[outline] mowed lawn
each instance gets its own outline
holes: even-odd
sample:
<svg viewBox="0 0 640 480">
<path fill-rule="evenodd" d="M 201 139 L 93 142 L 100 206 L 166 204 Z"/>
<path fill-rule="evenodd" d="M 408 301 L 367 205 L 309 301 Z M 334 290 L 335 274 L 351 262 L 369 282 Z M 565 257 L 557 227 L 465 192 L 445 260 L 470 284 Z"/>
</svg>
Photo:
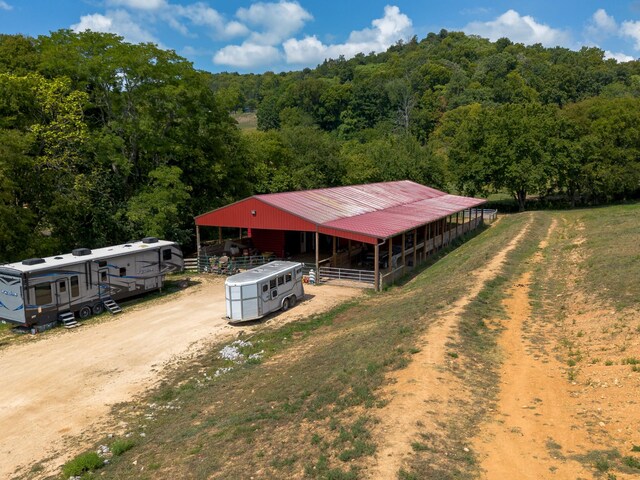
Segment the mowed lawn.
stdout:
<svg viewBox="0 0 640 480">
<path fill-rule="evenodd" d="M 275 329 L 268 328 L 231 346 L 243 356 L 238 359 L 220 358 L 221 344 L 205 355 L 176 369 L 148 398 L 116 408 L 113 423 L 126 422 L 126 427 L 105 430 L 102 445 L 117 444 L 108 464 L 94 472 L 101 478 L 218 478 L 222 479 L 279 478 L 360 479 L 381 440 L 371 434 L 385 403 L 379 392 L 394 370 L 405 368 L 420 349 L 419 336 L 441 317 L 443 311 L 467 291 L 476 273 L 527 224 L 527 234 L 509 255 L 501 271 L 467 307 L 459 323 L 459 339 L 450 347 L 455 353 L 455 373 L 467 384 L 470 394 L 487 401 L 461 405 L 458 411 L 443 419 L 447 431 L 416 449 L 410 469 L 398 472 L 399 478 L 471 478 L 478 474 L 477 457 L 466 448 L 468 433 L 481 423 L 496 393 L 500 356 L 496 354 L 496 340 L 501 330 L 487 327 L 487 319 L 503 315 L 501 302 L 509 285 L 525 271 L 554 220 L 564 227 L 564 239 L 551 234 L 549 252 L 538 269 L 532 298 L 540 316 L 552 315 L 547 302 L 554 296 L 561 295 L 565 284 L 561 279 L 541 281 L 545 262 L 556 263 L 572 253 L 569 234 L 581 235 L 580 288 L 596 294 L 622 311 L 640 303 L 640 205 L 628 205 L 584 210 L 553 212 L 535 212 L 506 216 L 496 224 L 437 256 L 413 280 L 353 303 L 343 304 L 329 313 Z M 97 445 L 83 445 L 87 451 L 95 450 Z"/>
</svg>

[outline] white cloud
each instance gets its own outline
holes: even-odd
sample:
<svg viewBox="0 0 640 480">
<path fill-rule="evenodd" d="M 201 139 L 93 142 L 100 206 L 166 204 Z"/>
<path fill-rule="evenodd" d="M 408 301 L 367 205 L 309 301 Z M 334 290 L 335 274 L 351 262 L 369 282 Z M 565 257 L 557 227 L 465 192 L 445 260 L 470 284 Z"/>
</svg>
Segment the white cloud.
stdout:
<svg viewBox="0 0 640 480">
<path fill-rule="evenodd" d="M 213 58 L 213 63 L 221 65 L 226 65 L 237 68 L 248 68 L 265 65 L 275 64 L 281 60 L 281 53 L 276 47 L 268 45 L 261 45 L 248 42 L 245 42 L 241 45 L 229 45 L 216 52 Z"/>
<path fill-rule="evenodd" d="M 122 36 L 127 41 L 131 43 L 144 43 L 149 42 L 159 44 L 161 43 L 149 32 L 144 29 L 133 20 L 127 11 L 121 10 L 107 11 L 106 15 L 98 14 L 94 14 L 82 16 L 79 23 L 71 26 L 72 30 L 78 32 L 89 30 L 97 32 L 112 33 Z"/>
<path fill-rule="evenodd" d="M 622 63 L 636 60 L 633 56 L 628 55 L 621 52 L 612 52 L 608 50 L 604 52 L 604 58 L 607 59 L 615 59 L 617 62 Z"/>
<path fill-rule="evenodd" d="M 631 38 L 635 42 L 634 46 L 636 50 L 640 50 L 640 21 L 624 21 L 621 26 L 620 33 L 624 36 Z"/>
<path fill-rule="evenodd" d="M 13 7 L 9 4 L 3 0 L 0 0 L 0 10 L 5 10 L 7 11 L 12 10 Z"/>
<path fill-rule="evenodd" d="M 111 6 L 133 8 L 131 9 L 146 10 L 152 11 L 159 10 L 165 8 L 167 4 L 166 0 L 107 0 L 107 4 Z"/>
<path fill-rule="evenodd" d="M 247 27 L 236 21 L 226 22 L 223 16 L 216 10 L 201 2 L 197 2 L 189 5 L 170 5 L 164 16 L 171 26 L 185 35 L 189 35 L 189 31 L 187 27 L 178 21 L 178 17 L 187 19 L 194 25 L 208 27 L 212 29 L 211 35 L 216 38 L 229 38 L 248 35 L 249 31 Z"/>
<path fill-rule="evenodd" d="M 608 15 L 604 9 L 598 9 L 592 16 L 585 30 L 588 42 L 593 42 L 596 40 L 601 40 L 612 35 L 617 34 L 618 26 L 613 16 Z"/>
<path fill-rule="evenodd" d="M 551 47 L 562 45 L 568 45 L 570 42 L 570 35 L 566 32 L 560 29 L 555 29 L 545 24 L 539 23 L 532 17 L 527 15 L 522 16 L 513 9 L 509 10 L 492 21 L 484 22 L 472 22 L 463 28 L 464 31 L 471 34 L 476 34 L 494 41 L 502 37 L 507 37 L 511 40 L 518 43 L 531 44 L 539 43 L 546 46 Z"/>
<path fill-rule="evenodd" d="M 235 13 L 238 19 L 262 31 L 254 31 L 247 40 L 253 44 L 274 45 L 281 42 L 293 34 L 297 32 L 304 26 L 305 22 L 313 19 L 312 15 L 296 2 L 292 2 L 282 0 L 278 3 L 254 3 L 248 8 L 241 8 Z"/>
<path fill-rule="evenodd" d="M 352 31 L 346 43 L 325 45 L 315 36 L 307 36 L 301 40 L 291 38 L 283 43 L 287 64 L 307 64 L 319 63 L 328 58 L 336 58 L 343 54 L 348 59 L 359 53 L 382 52 L 400 39 L 406 40 L 412 35 L 412 22 L 405 14 L 401 13 L 397 6 L 385 6 L 383 17 L 372 21 L 372 28 L 368 28 L 358 31 Z"/>
</svg>

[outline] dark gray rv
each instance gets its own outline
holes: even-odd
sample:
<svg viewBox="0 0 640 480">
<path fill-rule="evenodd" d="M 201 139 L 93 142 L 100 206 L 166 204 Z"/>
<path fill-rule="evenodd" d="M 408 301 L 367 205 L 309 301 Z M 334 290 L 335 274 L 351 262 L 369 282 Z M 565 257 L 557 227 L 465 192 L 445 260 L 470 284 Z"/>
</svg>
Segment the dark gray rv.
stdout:
<svg viewBox="0 0 640 480">
<path fill-rule="evenodd" d="M 0 319 L 39 331 L 53 326 L 58 320 L 66 326 L 75 325 L 75 316 L 85 320 L 89 315 L 102 313 L 107 308 L 113 313 L 121 311 L 115 301 L 162 288 L 165 274 L 183 270 L 183 255 L 177 244 L 151 237 L 139 241 L 92 250 L 85 248 L 74 249 L 72 253 L 46 258 L 33 258 L 10 264 L 0 265 Z"/>
</svg>

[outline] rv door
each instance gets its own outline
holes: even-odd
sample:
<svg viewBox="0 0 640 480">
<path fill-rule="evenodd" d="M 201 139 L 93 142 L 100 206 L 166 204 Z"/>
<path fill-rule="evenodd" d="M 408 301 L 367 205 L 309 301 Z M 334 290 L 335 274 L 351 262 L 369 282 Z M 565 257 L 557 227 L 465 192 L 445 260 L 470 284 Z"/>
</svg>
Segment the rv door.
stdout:
<svg viewBox="0 0 640 480">
<path fill-rule="evenodd" d="M 56 298 L 59 311 L 60 310 L 69 309 L 70 307 L 70 300 L 69 283 L 67 278 L 56 280 Z"/>
<path fill-rule="evenodd" d="M 98 270 L 99 290 L 99 297 L 110 297 L 110 286 L 108 268 Z"/>
</svg>

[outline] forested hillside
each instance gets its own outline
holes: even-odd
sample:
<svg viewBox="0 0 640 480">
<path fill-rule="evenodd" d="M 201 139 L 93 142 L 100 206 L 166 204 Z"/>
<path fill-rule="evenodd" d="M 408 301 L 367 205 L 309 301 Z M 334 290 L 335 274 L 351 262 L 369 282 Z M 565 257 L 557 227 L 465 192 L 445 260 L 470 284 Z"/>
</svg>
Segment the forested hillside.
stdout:
<svg viewBox="0 0 640 480">
<path fill-rule="evenodd" d="M 192 240 L 193 216 L 251 194 L 407 178 L 451 191 L 481 196 L 499 190 L 513 195 L 524 209 L 527 195 L 557 195 L 573 202 L 592 203 L 637 196 L 640 192 L 640 63 L 603 60 L 603 52 L 593 47 L 575 51 L 514 44 L 505 38 L 496 42 L 445 31 L 391 47 L 388 52 L 327 61 L 314 70 L 262 75 L 212 74 L 195 70 L 184 58 L 151 45 L 130 45 L 116 35 L 63 30 L 36 38 L 0 34 L 0 225 L 0 261 L 61 252 L 77 246 L 97 247 L 151 234 L 189 244 Z M 229 113 L 240 110 L 257 112 L 258 130 L 241 132 Z"/>
</svg>

